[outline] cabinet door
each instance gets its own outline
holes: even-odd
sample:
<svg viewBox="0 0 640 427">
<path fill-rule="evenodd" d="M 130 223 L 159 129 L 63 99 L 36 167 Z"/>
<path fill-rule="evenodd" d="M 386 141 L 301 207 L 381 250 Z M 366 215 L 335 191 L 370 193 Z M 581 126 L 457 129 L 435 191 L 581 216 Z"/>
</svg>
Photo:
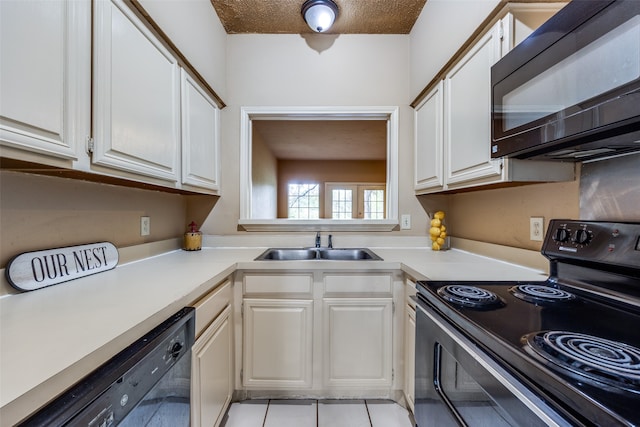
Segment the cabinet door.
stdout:
<svg viewBox="0 0 640 427">
<path fill-rule="evenodd" d="M 228 306 L 205 331 L 195 343 L 192 348 L 192 373 L 191 398 L 192 402 L 191 409 L 192 426 L 218 426 L 221 422 L 232 395 L 233 390 L 232 381 L 233 372 L 232 367 L 232 338 L 230 320 L 231 308 Z"/>
<path fill-rule="evenodd" d="M 324 376 L 325 386 L 344 386 L 370 388 L 392 386 L 392 298 L 325 298 L 323 310 L 323 340 Z"/>
<path fill-rule="evenodd" d="M 500 22 L 495 27 L 479 40 L 445 77 L 445 169 L 447 185 L 490 177 L 500 180 L 502 173 L 501 160 L 491 160 L 490 151 L 491 131 L 490 127 L 491 95 L 491 67 L 500 57 Z"/>
<path fill-rule="evenodd" d="M 89 132 L 90 66 L 90 5 L 85 2 L 69 1 L 0 1 L 0 141 L 3 145 L 66 159 L 76 159 L 76 149 Z"/>
<path fill-rule="evenodd" d="M 243 358 L 243 385 L 249 387 L 274 389 L 283 388 L 310 388 L 312 383 L 313 300 L 258 299 L 244 299 L 243 308 L 244 347 Z"/>
<path fill-rule="evenodd" d="M 177 181 L 180 134 L 179 68 L 176 60 L 121 0 L 94 0 L 94 131 L 95 147 L 93 155 L 93 163 L 170 181 Z"/>
<path fill-rule="evenodd" d="M 415 382 L 415 343 L 416 321 L 416 316 L 415 309 L 408 305 L 406 306 L 405 327 L 405 395 L 409 408 L 414 412 Z"/>
<path fill-rule="evenodd" d="M 183 68 L 181 73 L 182 125 L 182 183 L 212 190 L 219 190 L 218 165 L 219 117 L 219 109 L 211 98 Z"/>
<path fill-rule="evenodd" d="M 417 192 L 427 189 L 442 189 L 444 184 L 443 176 L 443 83 L 441 80 L 436 87 L 428 94 L 422 103 L 417 106 L 415 113 L 415 188 Z"/>
</svg>

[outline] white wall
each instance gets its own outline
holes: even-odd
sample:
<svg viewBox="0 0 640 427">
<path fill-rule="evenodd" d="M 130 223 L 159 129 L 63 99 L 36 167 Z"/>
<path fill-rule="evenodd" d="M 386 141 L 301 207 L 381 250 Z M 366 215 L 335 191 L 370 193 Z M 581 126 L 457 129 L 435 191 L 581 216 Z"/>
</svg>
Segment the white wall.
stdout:
<svg viewBox="0 0 640 427">
<path fill-rule="evenodd" d="M 206 233 L 214 234 L 236 233 L 239 214 L 239 172 L 240 106 L 399 106 L 399 171 L 399 214 L 412 214 L 413 229 L 402 233 L 422 235 L 426 234 L 426 215 L 413 193 L 413 111 L 410 107 L 408 76 L 409 52 L 408 35 L 319 35 L 303 37 L 299 35 L 228 35 L 227 70 L 228 107 L 222 110 L 221 168 L 222 178 L 221 197 L 201 229 Z"/>
<path fill-rule="evenodd" d="M 180 51 L 221 98 L 226 101 L 226 43 L 227 35 L 210 1 L 206 0 L 139 0 L 140 3 L 149 14 L 152 19 L 158 24 Z"/>
<path fill-rule="evenodd" d="M 483 21 L 500 2 L 500 0 L 428 0 L 423 9 L 410 34 L 410 52 L 409 56 L 410 84 L 410 96 L 412 100 L 417 96 L 480 25 Z"/>
</svg>

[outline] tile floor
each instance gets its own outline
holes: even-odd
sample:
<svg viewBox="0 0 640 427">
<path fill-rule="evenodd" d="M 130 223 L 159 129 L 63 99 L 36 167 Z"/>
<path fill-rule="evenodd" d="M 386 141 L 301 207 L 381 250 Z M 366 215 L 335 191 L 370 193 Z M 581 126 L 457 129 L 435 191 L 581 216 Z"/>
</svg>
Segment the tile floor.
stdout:
<svg viewBox="0 0 640 427">
<path fill-rule="evenodd" d="M 408 411 L 394 402 L 386 400 L 250 400 L 233 403 L 230 407 L 220 427 L 414 427 Z"/>
</svg>

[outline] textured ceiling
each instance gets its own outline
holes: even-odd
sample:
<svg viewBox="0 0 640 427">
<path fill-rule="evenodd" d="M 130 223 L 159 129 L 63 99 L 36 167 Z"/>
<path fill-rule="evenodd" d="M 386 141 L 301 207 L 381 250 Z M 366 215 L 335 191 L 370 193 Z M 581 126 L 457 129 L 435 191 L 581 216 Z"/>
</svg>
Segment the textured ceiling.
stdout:
<svg viewBox="0 0 640 427">
<path fill-rule="evenodd" d="M 386 160 L 387 136 L 386 121 L 379 120 L 252 120 L 254 134 L 258 135 L 269 148 L 277 159 L 307 160 Z"/>
<path fill-rule="evenodd" d="M 305 0 L 211 0 L 214 7 L 225 29 L 228 34 L 250 33 L 295 34 L 312 33 L 311 29 L 307 26 L 301 14 L 301 7 Z M 334 0 L 339 10 L 338 16 L 332 28 L 325 33 L 331 34 L 409 34 L 424 5 L 427 0 Z"/>
</svg>

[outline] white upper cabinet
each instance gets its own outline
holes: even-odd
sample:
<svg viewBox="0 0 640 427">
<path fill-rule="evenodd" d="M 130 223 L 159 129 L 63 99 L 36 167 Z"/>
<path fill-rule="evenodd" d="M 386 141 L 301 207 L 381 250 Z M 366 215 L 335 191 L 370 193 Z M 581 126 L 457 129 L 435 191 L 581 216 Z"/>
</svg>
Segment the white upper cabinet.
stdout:
<svg viewBox="0 0 640 427">
<path fill-rule="evenodd" d="M 500 39 L 499 30 L 502 22 L 498 22 L 494 27 L 484 35 L 444 78 L 445 108 L 444 120 L 445 136 L 445 177 L 448 185 L 489 176 L 501 176 L 501 161 L 492 161 L 490 157 L 491 125 L 490 117 L 491 95 L 491 66 L 500 59 Z"/>
<path fill-rule="evenodd" d="M 88 85 L 90 70 L 90 3 L 78 1 L 0 1 L 0 145 L 63 159 L 75 159 L 77 155 L 76 149 L 88 135 L 90 89 Z"/>
<path fill-rule="evenodd" d="M 219 150 L 219 109 L 213 100 L 194 80 L 183 68 L 181 76 L 182 136 L 182 183 L 193 186 L 219 191 Z"/>
<path fill-rule="evenodd" d="M 507 13 L 477 38 L 467 50 L 444 74 L 444 78 L 436 83 L 431 90 L 415 107 L 415 177 L 414 188 L 417 194 L 422 194 L 484 186 L 509 182 L 531 182 L 568 181 L 574 179 L 574 164 L 554 162 L 534 162 L 515 159 L 491 159 L 490 149 L 491 135 L 491 67 L 515 45 L 564 5 L 557 3 L 552 5 L 529 4 L 522 6 L 510 5 L 514 13 Z"/>
<path fill-rule="evenodd" d="M 443 170 L 444 161 L 443 156 L 443 115 L 444 111 L 443 96 L 444 81 L 439 81 L 436 85 L 420 104 L 415 109 L 415 133 L 416 137 L 415 146 L 415 190 L 421 190 L 431 188 L 440 188 L 444 187 Z"/>
<path fill-rule="evenodd" d="M 93 163 L 173 182 L 178 181 L 180 138 L 180 71 L 177 60 L 154 36 L 121 0 L 95 0 L 94 5 L 94 96 L 93 101 L 94 117 L 94 142 Z"/>
</svg>

